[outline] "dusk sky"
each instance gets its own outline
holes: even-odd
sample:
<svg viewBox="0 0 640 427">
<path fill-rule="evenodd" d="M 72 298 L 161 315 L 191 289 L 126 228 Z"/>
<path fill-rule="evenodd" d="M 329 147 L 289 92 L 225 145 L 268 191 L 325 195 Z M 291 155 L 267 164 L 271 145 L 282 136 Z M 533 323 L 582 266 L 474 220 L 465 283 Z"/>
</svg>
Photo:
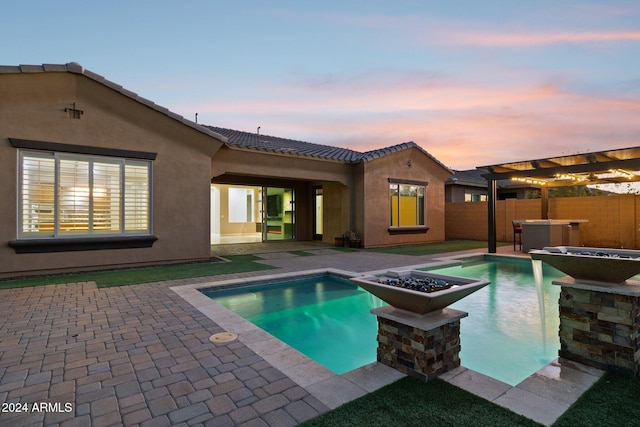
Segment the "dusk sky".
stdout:
<svg viewBox="0 0 640 427">
<path fill-rule="evenodd" d="M 263 134 L 351 148 L 360 152 L 413 140 L 451 169 L 467 169 L 496 163 L 640 145 L 640 1 L 407 1 L 337 1 L 315 2 L 289 1 L 62 1 L 9 2 L 2 7 L 3 36 L 0 65 L 77 63 L 174 112 L 199 123 L 253 132 L 260 126 Z"/>
</svg>

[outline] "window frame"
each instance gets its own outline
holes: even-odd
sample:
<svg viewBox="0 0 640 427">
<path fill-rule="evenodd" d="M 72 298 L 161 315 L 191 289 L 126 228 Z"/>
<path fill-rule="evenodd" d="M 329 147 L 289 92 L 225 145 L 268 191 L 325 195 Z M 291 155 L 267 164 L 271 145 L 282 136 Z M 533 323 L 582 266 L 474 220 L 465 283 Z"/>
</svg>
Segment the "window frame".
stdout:
<svg viewBox="0 0 640 427">
<path fill-rule="evenodd" d="M 486 193 L 471 192 L 467 191 L 466 191 L 464 195 L 465 199 L 464 202 L 468 203 L 487 202 L 488 197 Z"/>
<path fill-rule="evenodd" d="M 153 232 L 153 164 L 157 153 L 84 146 L 9 138 L 11 145 L 17 149 L 18 174 L 17 179 L 16 234 L 18 238 L 8 243 L 18 253 L 32 253 L 86 250 L 136 248 L 151 247 L 158 238 Z M 58 232 L 60 221 L 58 214 L 59 193 L 58 182 L 60 173 L 59 162 L 54 161 L 54 232 L 43 235 L 30 234 L 24 230 L 23 194 L 24 166 L 25 156 L 61 158 L 120 165 L 118 181 L 119 192 L 118 197 L 118 213 L 119 229 L 115 232 L 93 232 L 88 228 L 86 233 L 66 234 Z M 126 182 L 127 166 L 144 166 L 147 172 L 146 187 L 146 230 L 133 230 L 127 228 L 126 207 L 126 199 L 127 187 Z"/>
<path fill-rule="evenodd" d="M 388 232 L 391 234 L 402 234 L 425 233 L 430 229 L 427 225 L 427 192 L 428 182 L 388 178 L 388 185 L 389 209 Z M 401 222 L 401 187 L 404 186 L 416 187 L 416 224 L 404 225 Z M 394 208 L 392 198 L 392 187 L 396 186 L 397 198 L 397 206 L 395 206 L 395 210 L 397 217 L 397 225 L 393 225 L 393 216 Z M 420 211 L 420 188 L 422 191 L 422 211 Z M 420 220 L 422 220 L 422 224 L 419 224 Z"/>
<path fill-rule="evenodd" d="M 54 239 L 79 237 L 86 238 L 97 236 L 107 237 L 112 236 L 137 235 L 152 235 L 152 163 L 148 160 L 132 159 L 80 154 L 30 150 L 19 150 L 18 205 L 18 239 Z M 53 213 L 51 233 L 29 233 L 25 228 L 26 221 L 24 207 L 25 183 L 25 161 L 36 158 L 52 159 L 53 165 L 53 202 L 52 207 Z M 100 210 L 97 206 L 96 185 L 97 165 L 111 165 L 117 167 L 117 173 L 109 176 L 116 179 L 117 196 L 115 208 L 117 212 L 112 213 L 116 221 L 113 231 L 101 231 L 96 219 L 99 214 Z M 86 165 L 86 178 L 87 194 L 86 199 L 76 203 L 87 205 L 82 215 L 87 217 L 79 219 L 81 225 L 85 223 L 86 228 L 74 231 L 68 220 L 65 220 L 65 212 L 69 212 L 72 218 L 81 217 L 78 213 L 81 209 L 64 209 L 65 202 L 70 196 L 64 193 L 62 181 L 67 165 L 73 164 Z M 146 221 L 146 229 L 136 229 L 128 224 L 126 212 L 127 206 L 127 178 L 128 166 L 144 167 L 146 171 L 146 209 L 144 214 Z"/>
</svg>

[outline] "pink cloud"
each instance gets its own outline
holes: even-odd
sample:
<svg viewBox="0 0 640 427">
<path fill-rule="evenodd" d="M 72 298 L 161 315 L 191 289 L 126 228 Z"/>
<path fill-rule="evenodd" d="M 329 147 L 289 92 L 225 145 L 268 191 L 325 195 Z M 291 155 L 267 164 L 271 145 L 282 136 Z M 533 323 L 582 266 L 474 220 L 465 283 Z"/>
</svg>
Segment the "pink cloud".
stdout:
<svg viewBox="0 0 640 427">
<path fill-rule="evenodd" d="M 505 30 L 487 29 L 488 22 L 476 21 L 444 20 L 415 15 L 395 16 L 379 15 L 347 16 L 325 15 L 324 20 L 345 25 L 356 25 L 361 27 L 383 31 L 387 34 L 392 33 L 406 40 L 423 40 L 420 44 L 437 45 L 461 45 L 465 46 L 504 47 L 513 46 L 518 47 L 541 46 L 563 43 L 597 43 L 634 42 L 640 40 L 640 31 L 634 29 L 610 31 L 570 31 L 560 30 L 554 31 L 508 30 L 509 26 L 504 26 Z M 602 23 L 603 18 L 640 15 L 640 8 L 622 8 L 611 5 L 588 5 L 584 4 L 565 11 L 573 19 L 579 17 L 580 21 Z"/>
<path fill-rule="evenodd" d="M 492 84 L 456 80 L 449 78 L 425 78 L 424 74 L 416 73 L 394 78 L 371 75 L 364 83 L 361 79 L 327 79 L 322 86 L 284 83 L 260 91 L 262 98 L 244 99 L 234 98 L 218 99 L 189 107 L 200 113 L 200 122 L 252 132 L 260 125 L 264 134 L 344 147 L 364 151 L 413 140 L 450 168 L 463 169 L 490 164 L 635 145 L 640 138 L 640 100 L 609 95 L 574 93 L 553 82 L 534 84 L 512 83 Z"/>
<path fill-rule="evenodd" d="M 640 41 L 640 31 L 616 31 L 612 32 L 562 32 L 540 33 L 515 33 L 471 32 L 460 32 L 450 34 L 441 42 L 451 44 L 489 46 L 538 46 L 562 43 L 604 43 L 634 41 Z"/>
</svg>

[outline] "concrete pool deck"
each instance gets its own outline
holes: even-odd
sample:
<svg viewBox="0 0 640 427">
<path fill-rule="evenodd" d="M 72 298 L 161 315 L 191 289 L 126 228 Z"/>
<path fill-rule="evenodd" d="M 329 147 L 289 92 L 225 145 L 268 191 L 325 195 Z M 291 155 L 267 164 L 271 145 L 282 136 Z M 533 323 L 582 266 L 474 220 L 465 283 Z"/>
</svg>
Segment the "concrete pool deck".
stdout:
<svg viewBox="0 0 640 427">
<path fill-rule="evenodd" d="M 229 316 L 229 312 L 201 305 L 193 292 L 213 282 L 266 275 L 258 272 L 102 289 L 98 289 L 94 282 L 65 284 L 0 291 L 0 401 L 12 405 L 14 411 L 0 413 L 0 425 L 22 426 L 51 425 L 134 425 L 151 426 L 174 425 L 233 425 L 282 426 L 295 425 L 398 379 L 402 374 L 377 363 L 339 376 L 314 364 L 295 351 L 249 323 Z M 550 425 L 601 375 L 601 371 L 564 361 L 551 363 L 517 386 L 512 387 L 462 367 L 445 375 L 444 380 L 544 424 Z M 369 252 L 338 252 L 328 245 L 274 245 L 262 256 L 264 263 L 279 268 L 270 275 L 306 270 L 334 268 L 355 272 L 419 265 L 443 256 L 408 256 Z M 211 343 L 210 335 L 224 331 L 237 332 L 240 338 L 228 343 Z M 43 412 L 34 410 L 33 403 L 49 403 Z M 313 252 L 315 256 L 295 256 L 294 250 Z M 16 404 L 26 405 L 27 413 L 17 412 Z M 66 410 L 65 403 L 71 404 L 71 411 Z"/>
</svg>

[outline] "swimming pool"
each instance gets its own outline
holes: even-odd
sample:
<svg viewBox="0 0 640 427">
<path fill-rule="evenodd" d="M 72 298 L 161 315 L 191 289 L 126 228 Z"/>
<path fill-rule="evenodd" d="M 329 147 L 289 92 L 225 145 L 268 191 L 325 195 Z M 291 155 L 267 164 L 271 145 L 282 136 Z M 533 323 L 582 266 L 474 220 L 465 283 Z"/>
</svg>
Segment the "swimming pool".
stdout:
<svg viewBox="0 0 640 427">
<path fill-rule="evenodd" d="M 385 303 L 343 278 L 324 274 L 276 283 L 261 283 L 227 289 L 202 291 L 207 296 L 335 372 L 340 374 L 376 361 L 377 320 L 368 311 Z M 456 267 L 438 268 L 438 273 L 491 280 L 491 284 L 453 305 L 457 309 L 469 312 L 469 316 L 461 322 L 461 356 L 462 365 L 512 385 L 516 384 L 557 357 L 558 345 L 558 287 L 551 285 L 551 281 L 564 275 L 555 269 L 544 268 L 545 324 L 541 324 L 538 306 L 538 301 L 530 260 L 505 261 L 501 259 L 487 258 L 486 262 L 475 259 Z"/>
<path fill-rule="evenodd" d="M 348 279 L 328 274 L 323 274 L 282 282 L 222 290 L 207 290 L 202 292 L 230 310 L 278 338 L 337 374 L 341 374 L 375 361 L 377 345 L 377 319 L 368 311 L 385 303 L 352 283 Z"/>
<path fill-rule="evenodd" d="M 544 319 L 541 319 L 538 294 L 533 276 L 531 260 L 507 260 L 503 257 L 485 256 L 483 261 L 475 260 L 465 262 L 460 266 L 432 270 L 442 274 L 487 280 L 491 281 L 490 285 L 455 303 L 450 307 L 468 312 L 469 316 L 461 321 L 460 336 L 461 347 L 460 358 L 463 366 L 500 380 L 511 385 L 516 385 L 537 370 L 557 358 L 560 345 L 558 336 L 559 326 L 559 309 L 558 302 L 560 287 L 552 285 L 552 281 L 566 275 L 548 265 L 543 265 L 543 293 Z"/>
</svg>

